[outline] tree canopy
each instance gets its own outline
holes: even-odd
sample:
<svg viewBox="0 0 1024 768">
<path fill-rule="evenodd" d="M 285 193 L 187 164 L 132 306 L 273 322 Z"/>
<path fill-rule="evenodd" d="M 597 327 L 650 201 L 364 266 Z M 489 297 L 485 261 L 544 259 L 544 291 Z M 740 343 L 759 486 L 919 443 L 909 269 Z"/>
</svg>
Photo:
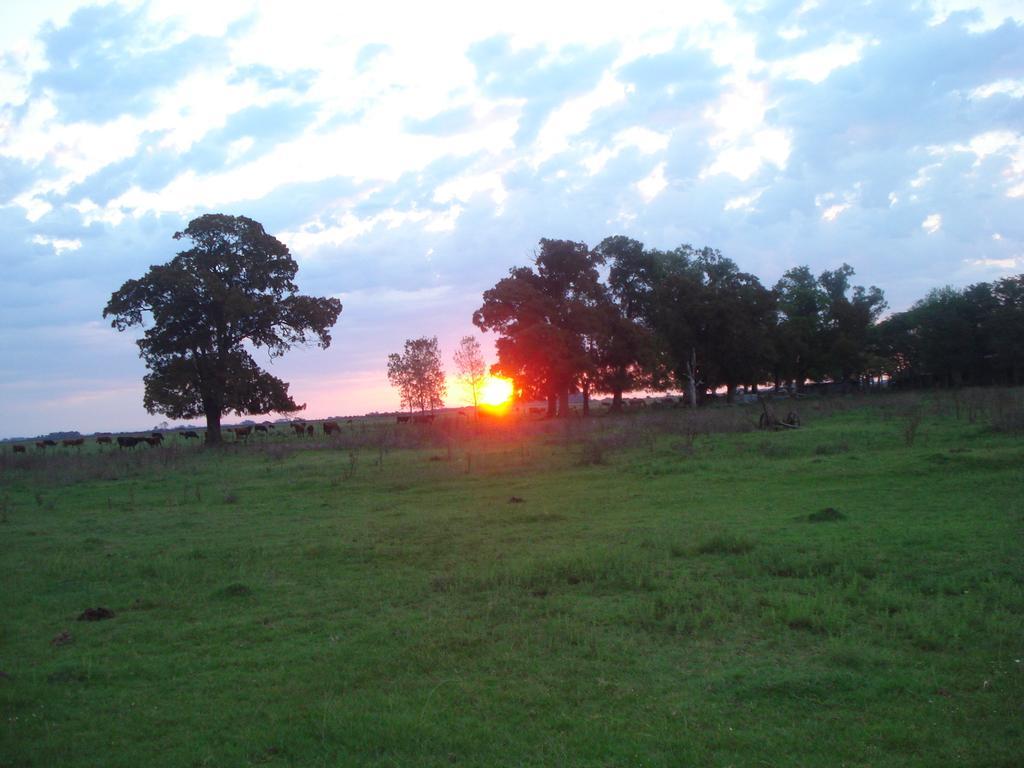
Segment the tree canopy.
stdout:
<svg viewBox="0 0 1024 768">
<path fill-rule="evenodd" d="M 176 418 L 207 418 L 206 442 L 220 443 L 220 419 L 225 414 L 262 414 L 304 409 L 291 398 L 287 383 L 260 368 L 250 351 L 264 348 L 271 358 L 280 357 L 294 345 L 313 342 L 322 349 L 331 345 L 330 331 L 343 309 L 339 300 L 299 295 L 294 281 L 298 267 L 284 244 L 266 232 L 261 224 L 244 216 L 205 213 L 172 237 L 192 244 L 166 264 L 152 266 L 142 278 L 125 282 L 111 297 L 102 314 L 120 332 L 138 325 L 146 329 L 137 343 L 149 372 L 145 377 L 144 404 L 148 411 Z"/>
</svg>

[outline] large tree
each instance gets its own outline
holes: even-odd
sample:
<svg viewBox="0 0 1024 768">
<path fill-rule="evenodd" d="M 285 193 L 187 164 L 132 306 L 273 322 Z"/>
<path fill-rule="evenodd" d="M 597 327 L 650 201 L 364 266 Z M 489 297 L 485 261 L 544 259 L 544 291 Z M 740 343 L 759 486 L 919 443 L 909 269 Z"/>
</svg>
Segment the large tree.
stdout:
<svg viewBox="0 0 1024 768">
<path fill-rule="evenodd" d="M 313 342 L 325 349 L 331 344 L 331 330 L 343 308 L 337 299 L 299 295 L 294 281 L 298 268 L 287 247 L 251 218 L 208 213 L 191 221 L 186 229 L 174 234 L 174 240 L 187 240 L 192 247 L 178 253 L 168 264 L 152 266 L 142 278 L 125 282 L 111 297 L 103 313 L 120 332 L 137 325 L 146 329 L 137 345 L 149 371 L 145 378 L 144 406 L 151 413 L 160 413 L 172 418 L 207 418 L 206 443 L 220 443 L 222 415 L 291 412 L 302 409 L 290 396 L 287 383 L 260 368 L 249 351 L 264 348 L 272 359 L 283 355 L 292 345 Z"/>
<path fill-rule="evenodd" d="M 399 390 L 402 407 L 411 410 L 416 407 L 422 412 L 440 407 L 446 394 L 445 378 L 437 338 L 422 338 L 406 340 L 402 354 L 393 353 L 388 356 L 387 376 L 391 384 Z"/>
<path fill-rule="evenodd" d="M 534 267 L 517 267 L 483 295 L 483 305 L 473 315 L 473 323 L 482 330 L 497 332 L 496 348 L 499 361 L 494 370 L 514 380 L 527 397 L 547 397 L 550 414 L 564 416 L 569 416 L 569 392 L 576 386 L 586 387 L 592 379 L 594 369 L 587 339 L 597 330 L 603 289 L 599 282 L 598 268 L 602 258 L 583 243 L 563 240 L 541 239 Z"/>
<path fill-rule="evenodd" d="M 652 256 L 638 240 L 619 235 L 605 238 L 595 250 L 609 267 L 607 299 L 598 315 L 599 329 L 595 335 L 594 356 L 596 362 L 597 390 L 612 393 L 611 412 L 622 411 L 623 393 L 642 388 L 656 389 L 666 383 L 664 369 L 660 362 L 658 339 L 647 322 L 656 271 Z"/>
</svg>

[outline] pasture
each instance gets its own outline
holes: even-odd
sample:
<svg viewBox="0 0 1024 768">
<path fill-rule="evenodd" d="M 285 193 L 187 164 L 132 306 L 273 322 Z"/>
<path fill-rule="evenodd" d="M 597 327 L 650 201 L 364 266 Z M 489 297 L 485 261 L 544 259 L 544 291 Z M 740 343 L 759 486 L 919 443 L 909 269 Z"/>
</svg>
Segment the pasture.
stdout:
<svg viewBox="0 0 1024 768">
<path fill-rule="evenodd" d="M 801 430 L 756 432 L 757 407 L 661 412 L 563 423 L 447 420 L 424 426 L 357 421 L 315 441 L 281 437 L 210 450 L 179 439 L 131 450 L 94 446 L 0 455 L 0 766 L 578 766 L 1019 766 L 1024 749 L 1024 428 L 1021 393 L 980 392 L 801 402 Z M 84 611 L 103 607 L 114 613 L 104 620 L 77 620 Z"/>
</svg>

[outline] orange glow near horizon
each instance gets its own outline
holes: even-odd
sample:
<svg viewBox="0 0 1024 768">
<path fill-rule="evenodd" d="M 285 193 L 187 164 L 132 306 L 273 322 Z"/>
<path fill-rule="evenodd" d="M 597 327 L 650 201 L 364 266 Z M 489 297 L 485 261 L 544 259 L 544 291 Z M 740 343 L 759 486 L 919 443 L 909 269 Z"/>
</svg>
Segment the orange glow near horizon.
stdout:
<svg viewBox="0 0 1024 768">
<path fill-rule="evenodd" d="M 509 380 L 493 376 L 488 376 L 482 386 L 479 395 L 479 404 L 493 408 L 507 404 L 511 400 L 513 393 L 513 383 Z"/>
</svg>

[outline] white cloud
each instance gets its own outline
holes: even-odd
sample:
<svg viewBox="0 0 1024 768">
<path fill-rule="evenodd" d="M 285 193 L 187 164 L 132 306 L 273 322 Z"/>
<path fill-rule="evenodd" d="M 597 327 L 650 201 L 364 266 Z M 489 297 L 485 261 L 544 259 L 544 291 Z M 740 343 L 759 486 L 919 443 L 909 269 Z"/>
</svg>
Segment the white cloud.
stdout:
<svg viewBox="0 0 1024 768">
<path fill-rule="evenodd" d="M 613 137 L 610 146 L 606 146 L 585 158 L 582 162 L 589 174 L 593 175 L 601 171 L 609 161 L 613 159 L 626 149 L 635 148 L 642 154 L 648 155 L 662 151 L 669 145 L 670 137 L 667 133 L 660 133 L 641 126 L 635 126 L 619 132 Z"/>
<path fill-rule="evenodd" d="M 1024 98 L 1024 80 L 1020 79 L 1002 79 L 983 86 L 978 87 L 972 90 L 969 94 L 969 98 L 974 99 L 983 99 L 988 98 L 994 95 L 1003 94 L 1007 95 L 1013 98 Z"/>
<path fill-rule="evenodd" d="M 807 36 L 807 30 L 795 25 L 784 27 L 780 27 L 776 32 L 780 38 L 788 41 L 792 41 Z"/>
<path fill-rule="evenodd" d="M 980 13 L 980 19 L 968 25 L 968 30 L 975 33 L 981 32 L 992 29 L 1001 25 L 1005 19 L 1012 18 L 1019 23 L 1024 22 L 1024 9 L 1018 0 L 930 0 L 929 4 L 932 8 L 933 16 L 930 23 L 936 25 L 945 22 L 951 14 L 960 11 L 974 11 Z"/>
<path fill-rule="evenodd" d="M 942 225 L 942 216 L 936 212 L 927 216 L 922 222 L 921 226 L 927 234 L 931 235 L 939 231 Z"/>
<path fill-rule="evenodd" d="M 478 173 L 467 173 L 447 181 L 436 188 L 433 197 L 434 202 L 441 203 L 447 203 L 456 200 L 467 202 L 478 194 L 489 194 L 499 213 L 508 195 L 503 179 L 503 172 L 506 168 L 486 171 Z"/>
<path fill-rule="evenodd" d="M 552 112 L 537 136 L 534 151 L 530 162 L 536 168 L 547 160 L 569 148 L 571 138 L 585 130 L 589 125 L 594 113 L 599 109 L 610 106 L 626 98 L 626 86 L 609 74 L 605 74 L 597 86 L 588 93 L 568 101 Z"/>
<path fill-rule="evenodd" d="M 1024 265 L 1024 259 L 1011 257 L 1002 259 L 992 258 L 970 259 L 966 259 L 965 262 L 978 267 L 999 269 L 1010 270 L 1015 269 L 1020 265 Z"/>
<path fill-rule="evenodd" d="M 720 151 L 713 162 L 701 172 L 701 179 L 719 174 L 729 174 L 742 181 L 746 181 L 756 174 L 766 164 L 771 164 L 780 170 L 785 169 L 791 150 L 791 142 L 786 132 L 778 129 L 766 129 L 753 135 L 749 141 L 741 145 L 730 146 Z"/>
<path fill-rule="evenodd" d="M 301 257 L 308 258 L 327 248 L 339 247 L 379 228 L 392 230 L 413 225 L 421 226 L 425 231 L 439 232 L 452 230 L 463 208 L 456 204 L 441 211 L 415 209 L 405 210 L 389 209 L 373 216 L 361 218 L 347 211 L 343 212 L 334 222 L 326 223 L 319 219 L 310 222 L 296 230 L 280 232 L 276 236 L 288 245 L 291 250 Z"/>
<path fill-rule="evenodd" d="M 53 249 L 55 254 L 59 256 L 66 252 L 73 251 L 80 249 L 83 243 L 78 239 L 68 239 L 52 238 L 42 235 L 35 235 L 32 239 L 33 243 L 41 245 L 50 245 Z"/>
<path fill-rule="evenodd" d="M 832 43 L 787 59 L 772 62 L 770 69 L 773 76 L 791 79 L 801 79 L 816 84 L 823 82 L 835 70 L 858 62 L 861 58 L 861 53 L 868 41 L 861 38 L 845 42 Z"/>
<path fill-rule="evenodd" d="M 739 196 L 729 199 L 725 204 L 723 209 L 727 211 L 730 210 L 753 210 L 756 202 L 764 192 L 766 188 L 761 188 L 748 195 Z"/>
<path fill-rule="evenodd" d="M 665 189 L 668 183 L 665 176 L 665 169 L 666 165 L 663 161 L 655 167 L 650 174 L 636 183 L 635 185 L 640 195 L 645 202 L 649 203 Z"/>
<path fill-rule="evenodd" d="M 830 206 L 823 211 L 821 216 L 822 220 L 829 221 L 834 221 L 837 217 L 852 206 L 848 203 L 843 203 L 841 204 L 837 204 Z"/>
</svg>

